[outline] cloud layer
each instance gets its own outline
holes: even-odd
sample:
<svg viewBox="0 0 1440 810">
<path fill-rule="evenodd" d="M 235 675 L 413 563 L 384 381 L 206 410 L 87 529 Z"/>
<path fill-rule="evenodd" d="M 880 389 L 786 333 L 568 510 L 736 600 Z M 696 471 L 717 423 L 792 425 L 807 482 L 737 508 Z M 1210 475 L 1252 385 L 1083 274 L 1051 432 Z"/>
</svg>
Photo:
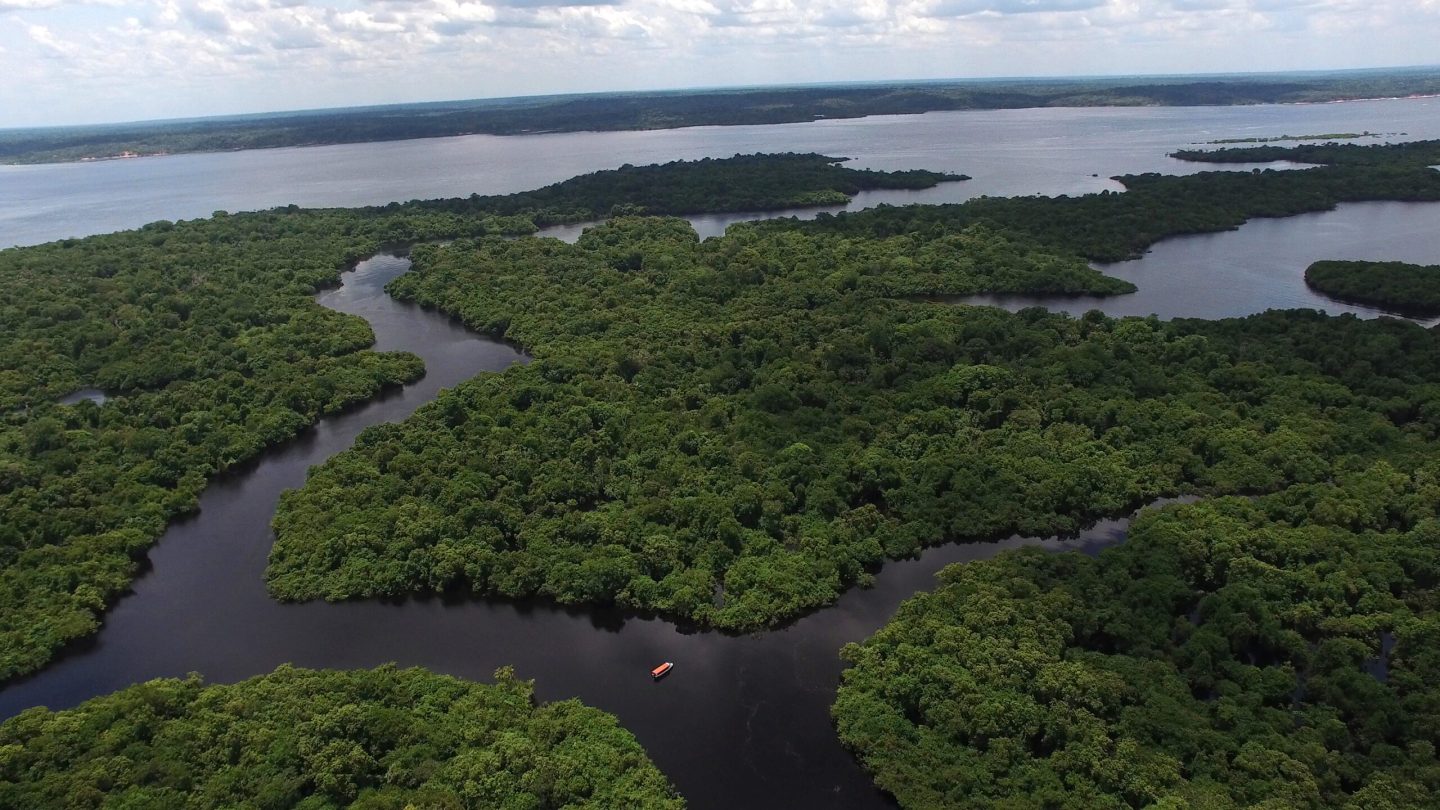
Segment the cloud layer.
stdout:
<svg viewBox="0 0 1440 810">
<path fill-rule="evenodd" d="M 904 78 L 1239 71 L 1433 63 L 1435 33 L 1440 30 L 1440 0 L 964 0 L 317 0 L 0 0 L 0 126 L 88 122 L 373 103 L 598 90 Z"/>
</svg>

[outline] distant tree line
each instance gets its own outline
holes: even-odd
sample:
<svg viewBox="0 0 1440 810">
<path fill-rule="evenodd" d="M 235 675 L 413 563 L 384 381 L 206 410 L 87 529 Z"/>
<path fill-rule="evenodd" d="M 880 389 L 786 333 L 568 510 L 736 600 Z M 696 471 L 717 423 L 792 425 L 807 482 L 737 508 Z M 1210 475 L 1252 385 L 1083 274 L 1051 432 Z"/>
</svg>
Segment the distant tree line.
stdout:
<svg viewBox="0 0 1440 810">
<path fill-rule="evenodd" d="M 123 155 L 219 151 L 379 141 L 475 134 L 510 135 L 549 132 L 647 130 L 695 126 L 772 124 L 950 110 L 1050 107 L 1228 105 L 1309 102 L 1440 94 L 1440 73 L 1432 69 L 1339 72 L 1323 75 L 1261 75 L 1206 79 L 1093 79 L 995 80 L 881 83 L 845 86 L 758 88 L 572 95 L 461 101 L 232 116 L 191 120 L 18 130 L 0 133 L 0 163 L 39 163 Z"/>
</svg>

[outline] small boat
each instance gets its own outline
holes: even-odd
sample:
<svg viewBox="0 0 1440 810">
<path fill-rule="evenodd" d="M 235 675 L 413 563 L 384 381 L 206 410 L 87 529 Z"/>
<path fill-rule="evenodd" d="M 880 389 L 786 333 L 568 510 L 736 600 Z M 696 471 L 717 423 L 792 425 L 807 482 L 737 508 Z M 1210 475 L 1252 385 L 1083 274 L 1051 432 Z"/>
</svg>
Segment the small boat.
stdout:
<svg viewBox="0 0 1440 810">
<path fill-rule="evenodd" d="M 674 668 L 674 662 L 665 662 L 651 670 L 652 678 L 658 680 L 664 677 Z"/>
</svg>

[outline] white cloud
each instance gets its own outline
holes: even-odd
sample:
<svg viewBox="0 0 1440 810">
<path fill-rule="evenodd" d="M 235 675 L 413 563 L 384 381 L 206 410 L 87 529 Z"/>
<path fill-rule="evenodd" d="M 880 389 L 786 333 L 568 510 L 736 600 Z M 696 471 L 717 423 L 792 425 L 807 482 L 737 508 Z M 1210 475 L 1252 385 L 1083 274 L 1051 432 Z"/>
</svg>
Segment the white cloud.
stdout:
<svg viewBox="0 0 1440 810">
<path fill-rule="evenodd" d="M 0 126 L 532 93 L 657 87 L 979 75 L 1037 75 L 1317 68 L 1434 62 L 1432 33 L 1440 27 L 1440 0 L 918 0 L 95 0 L 0 0 L 0 70 L 13 79 L 0 85 Z"/>
</svg>

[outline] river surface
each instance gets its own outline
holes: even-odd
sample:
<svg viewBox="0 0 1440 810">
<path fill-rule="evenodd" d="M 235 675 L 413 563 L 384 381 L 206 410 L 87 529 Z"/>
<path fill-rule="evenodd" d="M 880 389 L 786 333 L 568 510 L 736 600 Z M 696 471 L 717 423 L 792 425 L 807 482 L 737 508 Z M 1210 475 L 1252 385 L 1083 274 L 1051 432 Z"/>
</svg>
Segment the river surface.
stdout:
<svg viewBox="0 0 1440 810">
<path fill-rule="evenodd" d="M 1440 98 L 1381 100 L 1332 104 L 1165 108 L 1063 108 L 946 112 L 766 126 L 704 127 L 644 132 L 588 132 L 506 137 L 477 135 L 443 138 L 27 166 L 0 166 L 0 246 L 21 245 L 135 227 L 155 220 L 205 217 L 217 210 L 242 211 L 292 204 L 304 206 L 353 206 L 405 200 L 517 192 L 627 163 L 639 164 L 759 152 L 815 152 L 854 158 L 857 167 L 880 169 L 924 168 L 970 174 L 974 179 L 921 192 L 879 192 L 863 195 L 850 208 L 886 202 L 955 202 L 979 195 L 1076 194 L 1119 188 L 1109 176 L 1149 171 L 1187 173 L 1215 168 L 1166 157 L 1173 150 L 1213 139 L 1372 131 L 1403 140 L 1440 137 Z"/>
<path fill-rule="evenodd" d="M 886 564 L 873 588 L 848 592 L 835 604 L 777 631 L 743 636 L 687 631 L 659 619 L 627 617 L 619 612 L 570 610 L 539 602 L 430 598 L 385 602 L 281 604 L 268 597 L 262 577 L 273 538 L 268 521 L 283 490 L 302 485 L 308 468 L 349 447 L 358 433 L 371 424 L 401 420 L 444 389 L 482 372 L 497 372 L 525 358 L 509 346 L 480 337 L 442 315 L 389 298 L 382 286 L 410 267 L 407 259 L 381 255 L 344 274 L 342 287 L 317 297 L 323 305 L 370 320 L 381 350 L 409 350 L 424 358 L 426 377 L 339 416 L 324 418 L 312 431 L 213 481 L 202 496 L 199 513 L 175 522 L 149 553 L 149 568 L 107 615 L 101 633 L 72 647 L 49 667 L 0 691 L 0 718 L 39 704 L 59 709 L 146 679 L 200 672 L 210 681 L 229 682 L 271 671 L 284 662 L 313 667 L 370 667 L 391 661 L 484 681 L 505 664 L 534 681 L 540 700 L 576 698 L 617 715 L 695 808 L 772 807 L 892 807 L 836 739 L 828 714 L 842 667 L 838 652 L 844 643 L 863 640 L 883 625 L 903 599 L 934 586 L 933 574 L 948 563 L 985 558 L 1024 545 L 1093 551 L 1123 539 L 1128 520 L 1104 521 L 1073 539 L 1012 538 L 1001 543 L 948 546 L 927 551 L 920 559 Z M 652 683 L 648 670 L 663 660 L 678 663 L 670 678 Z"/>
</svg>

